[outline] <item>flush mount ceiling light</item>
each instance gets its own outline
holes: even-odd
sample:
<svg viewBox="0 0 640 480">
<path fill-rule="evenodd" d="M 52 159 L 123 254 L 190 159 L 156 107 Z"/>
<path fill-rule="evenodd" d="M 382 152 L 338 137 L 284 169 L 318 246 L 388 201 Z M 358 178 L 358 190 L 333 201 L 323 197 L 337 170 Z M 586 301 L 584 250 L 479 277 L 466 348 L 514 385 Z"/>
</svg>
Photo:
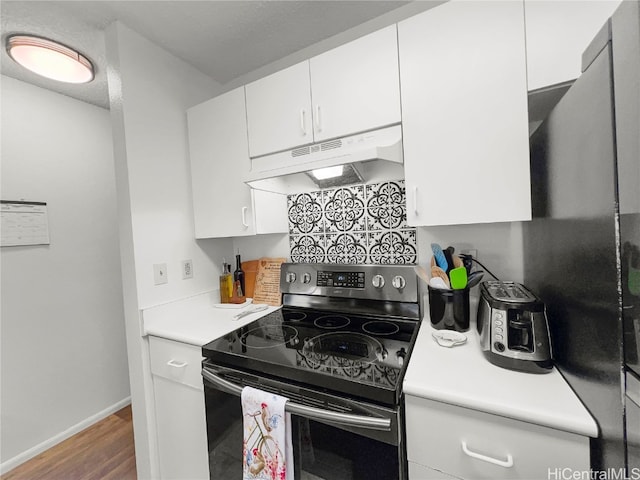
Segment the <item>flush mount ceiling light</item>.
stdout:
<svg viewBox="0 0 640 480">
<path fill-rule="evenodd" d="M 94 78 L 93 66 L 89 60 L 74 50 L 51 40 L 27 35 L 15 35 L 7 38 L 7 52 L 12 59 L 24 67 L 42 76 L 59 81 L 70 83 L 87 83 Z"/>
</svg>

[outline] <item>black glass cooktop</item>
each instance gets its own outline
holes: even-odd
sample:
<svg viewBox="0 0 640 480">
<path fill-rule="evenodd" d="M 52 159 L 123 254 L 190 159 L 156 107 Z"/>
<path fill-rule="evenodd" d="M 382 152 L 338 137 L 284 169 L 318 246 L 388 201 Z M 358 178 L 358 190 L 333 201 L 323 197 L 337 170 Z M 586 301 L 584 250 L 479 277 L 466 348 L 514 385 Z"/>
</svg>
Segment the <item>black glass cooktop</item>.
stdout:
<svg viewBox="0 0 640 480">
<path fill-rule="evenodd" d="M 405 367 L 420 323 L 412 320 L 350 314 L 346 315 L 314 309 L 289 307 L 278 310 L 205 345 L 202 355 L 215 365 L 232 367 L 298 383 L 304 385 L 392 405 L 398 403 Z"/>
</svg>

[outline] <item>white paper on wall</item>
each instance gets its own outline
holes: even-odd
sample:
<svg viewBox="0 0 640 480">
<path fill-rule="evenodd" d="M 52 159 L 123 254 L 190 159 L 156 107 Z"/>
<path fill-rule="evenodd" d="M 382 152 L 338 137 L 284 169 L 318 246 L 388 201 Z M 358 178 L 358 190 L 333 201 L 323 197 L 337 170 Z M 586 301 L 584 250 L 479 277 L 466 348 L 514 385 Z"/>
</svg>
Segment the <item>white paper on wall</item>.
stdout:
<svg viewBox="0 0 640 480">
<path fill-rule="evenodd" d="M 3 199 L 0 203 L 1 207 L 0 214 L 1 219 L 0 232 L 0 246 L 50 245 L 48 223 L 47 204 L 43 202 L 8 201 Z"/>
</svg>

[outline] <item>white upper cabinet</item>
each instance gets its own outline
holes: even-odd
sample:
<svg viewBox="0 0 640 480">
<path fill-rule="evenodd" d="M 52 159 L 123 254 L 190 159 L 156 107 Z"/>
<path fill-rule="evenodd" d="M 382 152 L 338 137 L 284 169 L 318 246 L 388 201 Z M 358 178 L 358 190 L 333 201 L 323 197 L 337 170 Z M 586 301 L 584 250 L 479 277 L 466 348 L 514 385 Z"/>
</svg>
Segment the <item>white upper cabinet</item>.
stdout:
<svg viewBox="0 0 640 480">
<path fill-rule="evenodd" d="M 392 25 L 259 80 L 246 85 L 247 115 L 250 157 L 255 157 L 333 138 L 344 136 L 398 123 L 401 119 L 400 108 L 396 26 Z"/>
<path fill-rule="evenodd" d="M 393 25 L 310 59 L 311 86 L 314 121 L 314 141 L 317 142 L 401 122 L 397 41 L 396 25 Z"/>
<path fill-rule="evenodd" d="M 258 233 L 287 232 L 286 211 L 286 196 L 278 194 L 259 192 L 259 203 L 255 199 L 256 193 L 244 183 L 244 178 L 250 169 L 250 160 L 248 154 L 246 117 L 244 88 L 238 88 L 188 110 L 188 121 L 195 231 L 195 238 L 227 237 L 251 235 Z M 261 216 L 260 225 L 268 226 L 263 230 L 256 228 L 256 216 Z"/>
<path fill-rule="evenodd" d="M 620 0 L 579 0 L 569 1 L 547 0 L 525 0 L 525 7 L 528 77 L 528 89 L 533 90 L 574 80 L 581 74 L 581 58 L 584 51 L 598 32 L 620 4 Z"/>
<path fill-rule="evenodd" d="M 405 177 L 407 197 L 407 222 L 415 226 L 482 223 L 527 220 L 531 219 L 524 15 L 522 2 L 487 1 L 475 2 L 453 0 L 398 23 Z"/>
<path fill-rule="evenodd" d="M 313 142 L 310 83 L 309 78 L 309 61 L 305 61 L 254 82 L 246 85 L 246 121 L 248 125 L 249 147 L 250 156 L 254 157 L 299 146 Z"/>
</svg>

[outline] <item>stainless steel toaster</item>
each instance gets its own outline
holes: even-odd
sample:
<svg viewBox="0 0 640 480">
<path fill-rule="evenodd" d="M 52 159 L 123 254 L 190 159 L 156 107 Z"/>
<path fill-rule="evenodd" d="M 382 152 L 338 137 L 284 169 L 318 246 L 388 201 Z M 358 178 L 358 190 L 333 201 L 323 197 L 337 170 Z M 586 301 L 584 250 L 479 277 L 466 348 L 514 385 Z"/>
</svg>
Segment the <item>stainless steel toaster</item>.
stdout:
<svg viewBox="0 0 640 480">
<path fill-rule="evenodd" d="M 549 331 L 544 303 L 523 285 L 514 282 L 484 281 L 480 287 L 481 294 L 478 308 L 477 325 L 482 351 L 486 358 L 493 364 L 510 369 L 536 373 L 549 372 L 553 365 Z"/>
</svg>

